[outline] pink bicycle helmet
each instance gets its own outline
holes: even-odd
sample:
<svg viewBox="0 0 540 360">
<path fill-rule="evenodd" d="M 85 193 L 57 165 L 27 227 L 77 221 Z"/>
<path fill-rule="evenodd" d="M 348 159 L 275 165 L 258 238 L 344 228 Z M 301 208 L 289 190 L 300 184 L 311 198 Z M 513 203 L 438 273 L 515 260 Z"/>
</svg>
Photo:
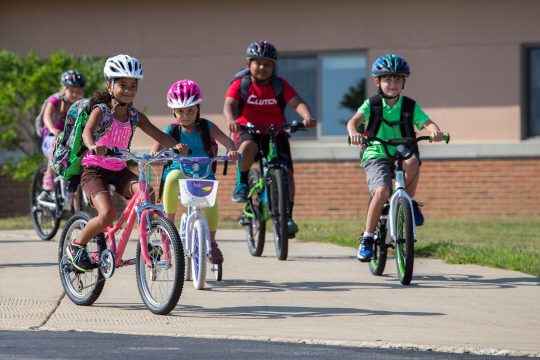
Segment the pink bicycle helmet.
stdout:
<svg viewBox="0 0 540 360">
<path fill-rule="evenodd" d="M 187 79 L 181 80 L 172 85 L 167 94 L 167 105 L 171 108 L 184 108 L 199 104 L 202 102 L 202 95 L 199 87 L 194 81 Z"/>
</svg>

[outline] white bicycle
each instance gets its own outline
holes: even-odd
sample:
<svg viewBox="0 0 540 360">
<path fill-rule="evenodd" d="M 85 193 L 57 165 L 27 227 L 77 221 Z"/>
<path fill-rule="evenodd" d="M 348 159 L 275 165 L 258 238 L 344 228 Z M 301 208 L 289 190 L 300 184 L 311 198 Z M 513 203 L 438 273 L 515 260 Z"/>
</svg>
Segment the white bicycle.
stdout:
<svg viewBox="0 0 540 360">
<path fill-rule="evenodd" d="M 382 214 L 375 230 L 374 243 L 374 251 L 372 259 L 369 263 L 370 270 L 373 275 L 382 275 L 386 264 L 387 256 L 387 251 L 389 247 L 395 248 L 396 263 L 400 284 L 409 285 L 412 279 L 414 260 L 414 246 L 416 235 L 416 227 L 412 211 L 412 201 L 405 189 L 405 180 L 402 162 L 413 156 L 416 143 L 423 140 L 433 141 L 430 135 L 416 138 L 402 138 L 383 140 L 376 137 L 364 137 L 364 146 L 381 145 L 389 158 L 396 161 L 394 191 L 388 203 L 384 205 Z M 391 155 L 386 146 L 397 146 L 396 154 Z M 443 139 L 447 144 L 450 139 L 450 134 L 445 134 Z M 372 144 L 373 140 L 379 143 Z"/>
<path fill-rule="evenodd" d="M 181 157 L 168 150 L 162 150 L 155 156 L 166 155 L 160 159 L 179 162 L 180 168 L 186 179 L 179 179 L 180 189 L 179 197 L 183 205 L 187 207 L 188 211 L 182 215 L 179 230 L 184 249 L 185 260 L 185 280 L 189 281 L 193 276 L 193 285 L 199 291 L 204 288 L 206 279 L 207 261 L 210 254 L 211 245 L 209 228 L 207 220 L 201 211 L 202 207 L 213 207 L 215 203 L 219 182 L 214 180 L 206 180 L 210 173 L 213 162 L 220 159 L 229 160 L 227 155 L 212 157 Z M 211 270 L 215 275 L 217 282 L 222 280 L 222 263 L 212 265 Z M 191 175 L 184 171 L 183 164 L 190 165 L 195 174 Z M 208 166 L 205 174 L 199 174 L 201 163 Z"/>
</svg>

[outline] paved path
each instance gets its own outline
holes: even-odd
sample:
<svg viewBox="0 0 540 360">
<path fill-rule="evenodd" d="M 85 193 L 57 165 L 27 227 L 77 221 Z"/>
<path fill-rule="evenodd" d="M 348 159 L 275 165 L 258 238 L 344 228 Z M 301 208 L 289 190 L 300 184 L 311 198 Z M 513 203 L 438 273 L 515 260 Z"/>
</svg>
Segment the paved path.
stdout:
<svg viewBox="0 0 540 360">
<path fill-rule="evenodd" d="M 415 259 L 415 278 L 410 286 L 399 285 L 393 259 L 389 259 L 385 276 L 379 277 L 371 276 L 367 265 L 356 261 L 354 249 L 328 244 L 290 241 L 289 260 L 283 262 L 276 259 L 273 243 L 268 241 L 262 258 L 254 258 L 249 254 L 242 230 L 219 230 L 218 241 L 225 257 L 223 282 L 214 281 L 211 272 L 205 289 L 199 292 L 187 281 L 178 306 L 169 316 L 155 316 L 146 309 L 138 293 L 134 266 L 118 269 L 113 277 L 107 281 L 103 293 L 93 306 L 79 308 L 64 296 L 57 268 L 57 240 L 46 242 L 39 240 L 33 231 L 0 231 L 0 330 L 30 329 L 63 331 L 70 330 L 162 335 L 286 341 L 355 346 L 386 347 L 406 347 L 439 351 L 540 356 L 540 279 L 521 273 L 471 265 L 449 265 L 437 260 Z M 136 242 L 131 241 L 125 254 L 135 254 Z"/>
</svg>

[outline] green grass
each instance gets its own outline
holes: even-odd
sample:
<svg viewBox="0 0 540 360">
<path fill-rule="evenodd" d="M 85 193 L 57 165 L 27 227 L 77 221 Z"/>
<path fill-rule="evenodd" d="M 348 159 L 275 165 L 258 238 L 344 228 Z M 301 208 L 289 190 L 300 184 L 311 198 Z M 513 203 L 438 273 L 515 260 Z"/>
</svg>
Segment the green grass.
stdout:
<svg viewBox="0 0 540 360">
<path fill-rule="evenodd" d="M 491 266 L 496 268 L 517 270 L 540 278 L 540 235 L 538 231 L 540 227 L 540 219 L 513 218 L 515 219 L 427 219 L 426 225 L 417 228 L 418 240 L 415 246 L 415 253 L 416 257 L 437 258 L 443 259 L 449 263 L 462 264 L 475 264 Z M 359 234 L 364 230 L 365 222 L 353 219 L 340 219 L 336 220 L 297 220 L 300 230 L 298 238 L 302 240 L 326 242 L 352 247 L 357 247 Z"/>
</svg>

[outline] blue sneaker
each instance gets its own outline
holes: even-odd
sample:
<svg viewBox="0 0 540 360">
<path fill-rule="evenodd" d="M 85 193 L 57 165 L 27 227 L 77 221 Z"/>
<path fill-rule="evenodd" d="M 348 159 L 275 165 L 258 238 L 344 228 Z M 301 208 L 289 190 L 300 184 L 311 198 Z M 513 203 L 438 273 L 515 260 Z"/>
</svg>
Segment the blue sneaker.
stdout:
<svg viewBox="0 0 540 360">
<path fill-rule="evenodd" d="M 293 235 L 297 233 L 299 230 L 299 229 L 296 223 L 291 219 L 293 218 L 288 218 L 288 233 L 289 235 Z"/>
<path fill-rule="evenodd" d="M 242 183 L 238 183 L 237 186 L 233 192 L 231 198 L 233 202 L 242 203 L 248 202 L 247 201 L 247 195 L 248 187 L 247 185 Z"/>
<path fill-rule="evenodd" d="M 373 256 L 373 250 L 374 238 L 372 237 L 362 237 L 360 245 L 358 254 L 357 255 L 358 259 L 362 262 L 370 262 Z"/>
<path fill-rule="evenodd" d="M 419 203 L 414 200 L 412 202 L 415 221 L 416 226 L 422 226 L 424 223 L 424 217 L 422 213 L 421 212 L 419 207 L 423 207 L 423 203 Z"/>
</svg>

